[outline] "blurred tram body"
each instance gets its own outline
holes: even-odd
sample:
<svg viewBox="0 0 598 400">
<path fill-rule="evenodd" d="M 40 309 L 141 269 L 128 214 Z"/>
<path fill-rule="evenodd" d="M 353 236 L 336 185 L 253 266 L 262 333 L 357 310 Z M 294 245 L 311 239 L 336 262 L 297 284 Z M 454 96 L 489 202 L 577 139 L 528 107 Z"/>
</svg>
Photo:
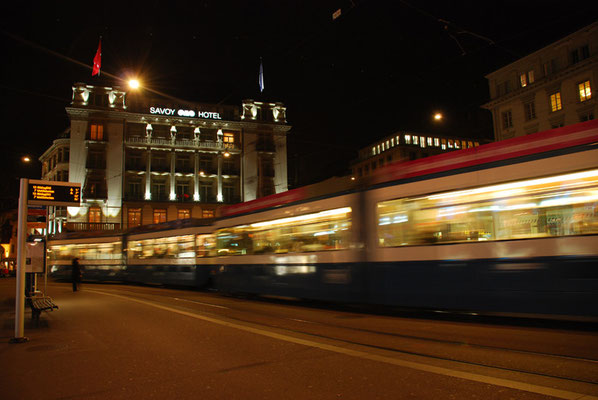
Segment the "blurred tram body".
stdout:
<svg viewBox="0 0 598 400">
<path fill-rule="evenodd" d="M 598 318 L 598 121 L 584 123 L 518 138 L 414 161 L 389 165 L 368 181 L 318 192 L 316 186 L 297 189 L 225 208 L 222 216 L 209 226 L 197 226 L 150 233 L 123 234 L 127 257 L 120 257 L 121 269 L 114 267 L 113 276 L 138 282 L 149 276 L 147 272 L 136 275 L 134 271 L 151 271 L 152 283 L 192 283 L 198 286 L 209 284 L 222 292 L 282 296 L 319 300 L 443 310 L 563 315 Z M 183 244 L 176 258 L 142 257 L 144 247 L 168 246 L 169 241 Z M 164 272 L 173 270 L 173 264 L 180 275 L 159 275 L 158 265 Z"/>
</svg>

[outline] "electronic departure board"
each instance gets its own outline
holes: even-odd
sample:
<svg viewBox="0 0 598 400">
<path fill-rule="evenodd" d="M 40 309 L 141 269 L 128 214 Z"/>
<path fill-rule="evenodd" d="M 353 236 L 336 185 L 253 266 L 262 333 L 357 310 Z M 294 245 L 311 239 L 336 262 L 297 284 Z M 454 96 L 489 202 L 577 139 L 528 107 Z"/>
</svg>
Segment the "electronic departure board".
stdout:
<svg viewBox="0 0 598 400">
<path fill-rule="evenodd" d="M 65 182 L 47 181 L 29 180 L 28 189 L 28 204 L 36 204 L 62 206 L 79 206 L 81 198 L 81 188 L 80 184 L 70 183 Z"/>
</svg>

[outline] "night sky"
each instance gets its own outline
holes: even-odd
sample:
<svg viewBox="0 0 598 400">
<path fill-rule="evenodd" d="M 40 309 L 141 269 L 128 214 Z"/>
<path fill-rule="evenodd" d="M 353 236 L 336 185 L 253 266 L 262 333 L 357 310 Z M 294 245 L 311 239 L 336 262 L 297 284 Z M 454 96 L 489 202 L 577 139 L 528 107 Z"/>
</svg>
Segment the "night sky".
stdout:
<svg viewBox="0 0 598 400">
<path fill-rule="evenodd" d="M 242 99 L 281 101 L 287 106 L 287 120 L 293 127 L 288 137 L 289 185 L 296 187 L 346 173 L 351 160 L 356 159 L 358 149 L 398 129 L 492 139 L 491 114 L 479 107 L 489 100 L 486 74 L 598 20 L 597 1 L 385 1 L 367 0 L 269 1 L 153 1 L 139 2 L 94 2 L 32 1 L 2 9 L 0 43 L 2 52 L 1 99 L 3 130 L 1 206 L 5 207 L 8 199 L 16 199 L 19 177 L 40 178 L 41 167 L 37 159 L 69 124 L 64 108 L 70 104 L 73 82 L 101 85 L 119 84 L 107 74 L 123 78 L 138 76 L 147 88 L 187 101 L 239 105 Z M 102 35 L 102 77 L 91 77 L 91 63 Z M 258 85 L 259 57 L 263 58 L 265 89 L 261 94 Z M 442 124 L 434 124 L 430 115 L 439 110 L 446 116 Z M 18 160 L 27 153 L 37 161 L 26 167 Z M 340 8 L 341 16 L 333 21 L 332 14 Z"/>
</svg>

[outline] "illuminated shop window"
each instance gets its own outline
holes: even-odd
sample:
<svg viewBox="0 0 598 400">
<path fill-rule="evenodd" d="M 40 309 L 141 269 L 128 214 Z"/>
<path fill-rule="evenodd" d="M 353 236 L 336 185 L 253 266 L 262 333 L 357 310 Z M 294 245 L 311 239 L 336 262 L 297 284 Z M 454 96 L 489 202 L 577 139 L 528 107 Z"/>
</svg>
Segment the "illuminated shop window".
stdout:
<svg viewBox="0 0 598 400">
<path fill-rule="evenodd" d="M 404 137 L 406 145 L 407 144 L 411 144 L 411 137 L 410 135 L 405 135 Z"/>
<path fill-rule="evenodd" d="M 580 99 L 581 102 L 587 101 L 587 100 L 591 99 L 592 96 L 590 82 L 589 80 L 586 81 L 579 84 L 578 84 Z"/>
<path fill-rule="evenodd" d="M 214 210 L 202 210 L 202 218 L 213 218 L 214 216 Z"/>
<path fill-rule="evenodd" d="M 472 141 L 468 141 L 468 148 L 472 148 L 473 146 L 473 142 Z"/>
<path fill-rule="evenodd" d="M 104 140 L 103 129 L 103 125 L 97 124 L 92 124 L 90 127 L 90 140 L 95 140 L 100 141 Z"/>
<path fill-rule="evenodd" d="M 153 212 L 153 223 L 156 224 L 166 222 L 166 210 L 164 209 L 154 209 Z"/>
<path fill-rule="evenodd" d="M 446 141 L 446 139 L 442 139 L 441 142 L 441 146 L 442 150 L 446 150 L 447 146 Z"/>
<path fill-rule="evenodd" d="M 455 140 L 454 143 L 454 145 L 456 149 L 460 148 L 460 144 L 459 140 Z"/>
<path fill-rule="evenodd" d="M 440 146 L 440 142 L 439 138 L 434 138 L 434 145 L 435 147 L 439 147 Z"/>
<path fill-rule="evenodd" d="M 451 139 L 449 139 L 448 144 L 448 148 L 452 149 L 453 147 L 453 140 Z"/>
<path fill-rule="evenodd" d="M 427 144 L 428 146 L 432 146 L 433 144 L 433 139 L 432 137 L 428 137 L 427 140 Z"/>
</svg>

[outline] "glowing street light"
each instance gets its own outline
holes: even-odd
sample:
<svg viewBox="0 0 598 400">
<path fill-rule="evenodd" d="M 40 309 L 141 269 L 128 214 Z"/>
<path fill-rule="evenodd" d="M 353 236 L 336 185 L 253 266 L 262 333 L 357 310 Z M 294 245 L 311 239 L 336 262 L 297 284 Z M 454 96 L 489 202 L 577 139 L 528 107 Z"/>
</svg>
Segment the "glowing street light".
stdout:
<svg viewBox="0 0 598 400">
<path fill-rule="evenodd" d="M 439 112 L 438 112 L 436 113 L 435 113 L 433 117 L 435 121 L 439 122 L 440 121 L 443 119 L 443 114 Z"/>
<path fill-rule="evenodd" d="M 29 156 L 23 156 L 21 159 L 23 162 L 28 163 L 32 160 L 31 159 Z"/>
<path fill-rule="evenodd" d="M 130 79 L 128 82 L 129 87 L 132 89 L 138 89 L 140 87 L 140 83 L 139 80 L 135 79 Z"/>
</svg>

